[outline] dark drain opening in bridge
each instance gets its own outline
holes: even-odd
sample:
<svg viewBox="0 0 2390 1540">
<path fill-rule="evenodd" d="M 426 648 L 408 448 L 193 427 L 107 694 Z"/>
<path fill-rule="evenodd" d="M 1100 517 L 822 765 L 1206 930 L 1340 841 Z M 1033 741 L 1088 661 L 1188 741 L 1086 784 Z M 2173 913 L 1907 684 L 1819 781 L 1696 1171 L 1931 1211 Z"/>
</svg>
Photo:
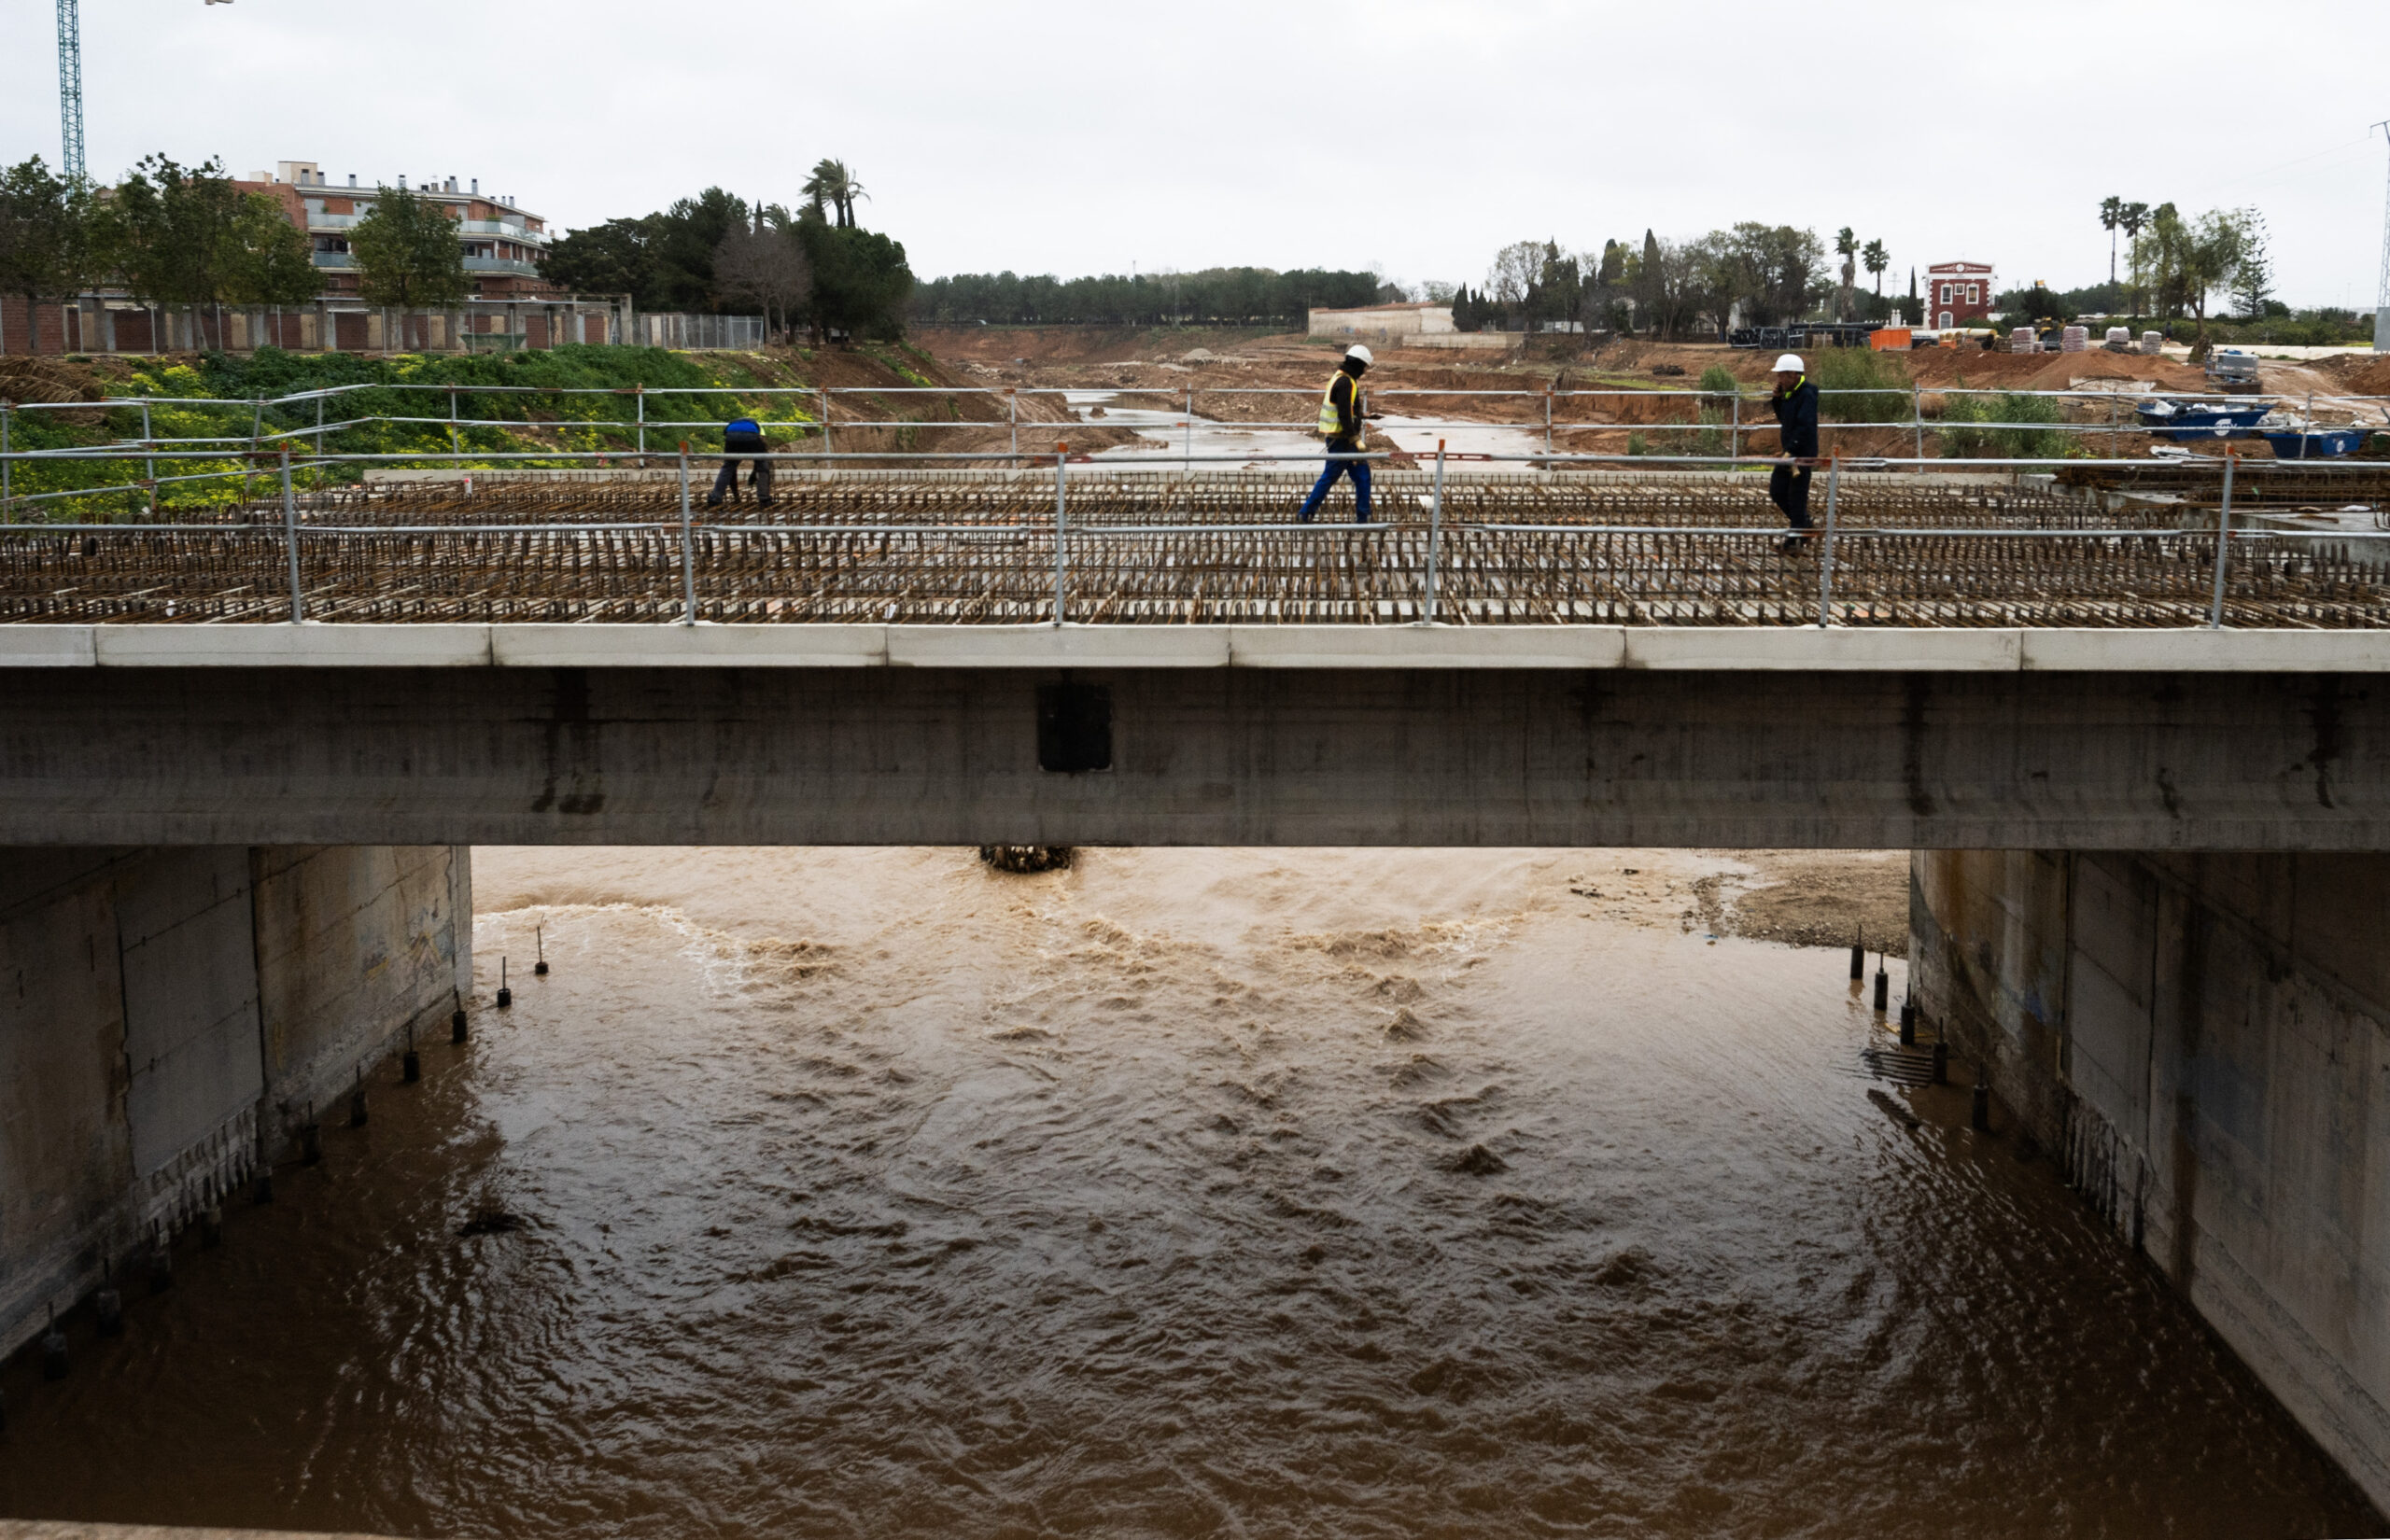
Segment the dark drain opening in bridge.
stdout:
<svg viewBox="0 0 2390 1540">
<path fill-rule="evenodd" d="M 1064 681 L 1037 687 L 1037 745 L 1039 768 L 1047 772 L 1075 773 L 1109 770 L 1112 766 L 1112 708 L 1108 686 Z"/>
</svg>

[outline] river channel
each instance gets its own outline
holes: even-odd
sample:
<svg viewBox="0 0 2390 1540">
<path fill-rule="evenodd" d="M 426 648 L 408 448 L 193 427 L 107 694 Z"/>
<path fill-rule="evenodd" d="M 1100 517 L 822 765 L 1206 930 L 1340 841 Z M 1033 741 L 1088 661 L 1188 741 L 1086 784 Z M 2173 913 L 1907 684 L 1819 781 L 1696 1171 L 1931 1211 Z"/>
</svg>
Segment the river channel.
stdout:
<svg viewBox="0 0 2390 1540">
<path fill-rule="evenodd" d="M 421 1085 L 379 1068 L 364 1128 L 329 1127 L 322 1165 L 283 1167 L 273 1205 L 234 1207 L 220 1249 L 184 1244 L 171 1290 L 130 1289 L 124 1338 L 76 1337 L 76 1372 L 53 1386 L 21 1355 L 1 1377 L 0 1515 L 492 1537 L 961 1535 L 2309 1536 L 2374 1533 L 2381 1520 L 2190 1312 L 2014 1139 L 1970 1132 L 1963 1095 L 1876 1081 L 1861 1052 L 1884 1039 L 1838 952 L 1721 935 L 1717 895 L 1750 867 L 1722 854 L 1608 851 L 1088 851 L 1070 872 L 1005 876 L 958 850 L 556 850 L 477 851 L 479 1007 L 470 1044 L 427 1043 Z M 489 1007 L 504 954 L 515 1003 Z"/>
</svg>

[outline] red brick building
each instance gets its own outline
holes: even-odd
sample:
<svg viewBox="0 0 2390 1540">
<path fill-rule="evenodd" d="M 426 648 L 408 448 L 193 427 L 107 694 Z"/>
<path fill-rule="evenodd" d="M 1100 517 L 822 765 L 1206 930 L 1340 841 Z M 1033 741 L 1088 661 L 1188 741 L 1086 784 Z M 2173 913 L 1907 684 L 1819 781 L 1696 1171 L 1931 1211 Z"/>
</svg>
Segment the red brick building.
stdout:
<svg viewBox="0 0 2390 1540">
<path fill-rule="evenodd" d="M 1922 298 L 1924 327 L 1935 329 L 1984 325 L 1992 306 L 1995 278 L 1991 264 L 1963 261 L 1933 264 L 1928 270 L 1928 284 Z"/>
<path fill-rule="evenodd" d="M 540 276 L 538 263 L 550 243 L 544 219 L 500 196 L 481 194 L 476 177 L 460 190 L 454 176 L 410 189 L 403 175 L 396 185 L 443 209 L 457 223 L 466 269 L 477 298 L 495 300 L 540 300 L 564 292 Z M 336 186 L 314 162 L 282 161 L 273 173 L 260 172 L 235 184 L 246 191 L 260 192 L 280 200 L 292 222 L 309 235 L 327 296 L 356 294 L 358 281 L 349 256 L 347 233 L 372 207 L 378 189 L 359 187 L 354 174 Z"/>
</svg>

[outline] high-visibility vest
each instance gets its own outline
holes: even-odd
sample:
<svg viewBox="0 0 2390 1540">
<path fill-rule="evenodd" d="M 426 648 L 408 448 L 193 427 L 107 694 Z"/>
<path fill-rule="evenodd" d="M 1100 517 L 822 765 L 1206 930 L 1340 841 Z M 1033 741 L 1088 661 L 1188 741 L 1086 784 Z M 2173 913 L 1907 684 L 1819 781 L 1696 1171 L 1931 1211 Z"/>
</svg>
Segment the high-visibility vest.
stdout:
<svg viewBox="0 0 2390 1540">
<path fill-rule="evenodd" d="M 1353 378 L 1340 370 L 1330 380 L 1324 393 L 1318 415 L 1316 431 L 1325 438 L 1336 438 L 1342 430 L 1342 425 L 1332 396 L 1334 386 L 1338 379 Z M 1353 414 L 1357 432 L 1359 427 L 1362 413 L 1358 382 L 1356 377 L 1353 381 Z"/>
</svg>

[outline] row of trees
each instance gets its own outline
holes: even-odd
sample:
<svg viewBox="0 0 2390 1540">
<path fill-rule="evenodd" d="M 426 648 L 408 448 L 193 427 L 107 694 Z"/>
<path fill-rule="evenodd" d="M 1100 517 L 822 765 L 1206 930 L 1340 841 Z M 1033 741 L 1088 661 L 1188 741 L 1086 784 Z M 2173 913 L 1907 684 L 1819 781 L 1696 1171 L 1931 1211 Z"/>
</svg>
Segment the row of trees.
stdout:
<svg viewBox="0 0 2390 1540">
<path fill-rule="evenodd" d="M 1681 338 L 1722 333 L 1731 315 L 1746 325 L 1772 325 L 1807 316 L 1831 294 L 1823 244 L 1813 231 L 1745 222 L 1687 241 L 1666 241 L 1648 230 L 1639 247 L 1616 240 L 1606 241 L 1600 252 L 1568 253 L 1556 241 L 1518 242 L 1498 251 L 1482 290 L 1429 284 L 1427 297 L 1455 302 L 1455 324 L 1463 329 L 1540 329 L 1556 323 Z"/>
<path fill-rule="evenodd" d="M 922 323 L 942 324 L 1262 325 L 1301 327 L 1310 308 L 1352 308 L 1406 298 L 1372 272 L 1231 267 L 1188 273 L 1090 275 L 1064 280 L 1051 274 L 971 273 L 940 278 L 922 285 L 914 298 L 913 315 Z"/>
<path fill-rule="evenodd" d="M 639 310 L 711 313 L 762 311 L 775 334 L 807 328 L 819 341 L 834 333 L 891 338 L 900 335 L 915 283 L 902 244 L 856 224 L 855 203 L 868 195 L 845 162 L 825 159 L 813 168 L 795 213 L 777 203 L 750 202 L 715 186 L 662 211 L 569 231 L 554 245 L 541 265 L 543 276 L 573 290 L 597 293 L 628 293 Z"/>
<path fill-rule="evenodd" d="M 113 188 L 90 188 L 53 175 L 38 156 L 0 172 L 0 290 L 24 298 L 29 306 L 77 295 L 100 283 L 117 283 L 138 301 L 193 313 L 222 307 L 298 305 L 316 299 L 323 286 L 308 238 L 274 197 L 239 189 L 215 159 L 188 168 L 162 155 L 150 155 Z M 436 306 L 460 302 L 471 290 L 455 226 L 440 206 L 402 189 L 385 189 L 348 236 L 364 299 L 378 304 Z"/>
</svg>

